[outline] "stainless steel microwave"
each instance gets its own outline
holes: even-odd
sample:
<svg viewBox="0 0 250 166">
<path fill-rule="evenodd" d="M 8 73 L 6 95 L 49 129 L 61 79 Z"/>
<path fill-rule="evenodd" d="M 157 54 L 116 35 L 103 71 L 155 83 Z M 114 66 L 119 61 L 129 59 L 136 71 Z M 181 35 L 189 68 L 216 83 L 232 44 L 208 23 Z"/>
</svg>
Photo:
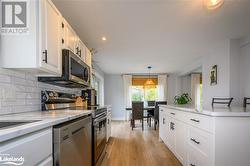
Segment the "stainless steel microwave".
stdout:
<svg viewBox="0 0 250 166">
<path fill-rule="evenodd" d="M 38 81 L 47 83 L 55 85 L 64 87 L 77 88 L 82 88 L 89 87 L 90 85 L 90 67 L 86 64 L 75 54 L 71 51 L 66 49 L 63 49 L 62 52 L 62 73 L 61 77 L 38 77 Z"/>
</svg>

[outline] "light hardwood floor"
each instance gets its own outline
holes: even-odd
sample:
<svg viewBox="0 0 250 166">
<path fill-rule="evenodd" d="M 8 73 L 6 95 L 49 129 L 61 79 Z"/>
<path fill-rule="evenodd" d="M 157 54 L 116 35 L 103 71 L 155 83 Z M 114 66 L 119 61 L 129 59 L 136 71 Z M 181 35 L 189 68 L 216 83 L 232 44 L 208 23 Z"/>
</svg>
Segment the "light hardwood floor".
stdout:
<svg viewBox="0 0 250 166">
<path fill-rule="evenodd" d="M 103 161 L 102 166 L 178 166 L 182 165 L 179 162 L 170 151 L 163 143 L 159 141 L 158 135 L 158 131 L 155 131 L 153 128 L 145 127 L 144 131 L 142 131 L 141 126 L 138 121 L 136 127 L 132 132 L 129 122 L 119 122 L 115 121 L 117 122 L 112 122 L 112 136 L 108 144 L 106 157 Z"/>
</svg>

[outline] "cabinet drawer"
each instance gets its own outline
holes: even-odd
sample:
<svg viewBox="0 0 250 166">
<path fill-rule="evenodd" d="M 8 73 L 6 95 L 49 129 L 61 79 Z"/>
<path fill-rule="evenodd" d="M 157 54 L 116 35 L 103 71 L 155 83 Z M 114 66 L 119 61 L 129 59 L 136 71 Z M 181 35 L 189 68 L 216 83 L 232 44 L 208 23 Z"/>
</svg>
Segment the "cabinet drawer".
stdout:
<svg viewBox="0 0 250 166">
<path fill-rule="evenodd" d="M 185 121 L 185 120 L 188 115 L 188 113 L 181 111 L 173 109 L 168 109 L 170 108 L 166 109 L 166 115 L 176 119 L 180 121 L 186 122 Z"/>
<path fill-rule="evenodd" d="M 188 164 L 186 165 L 191 166 L 212 166 L 212 162 L 209 158 L 205 156 L 201 153 L 195 149 L 191 146 L 189 146 L 188 149 Z"/>
<path fill-rule="evenodd" d="M 36 165 L 40 162 L 47 158 L 48 156 L 52 155 L 52 129 L 50 128 L 46 129 L 26 135 L 17 138 L 0 144 L 0 153 L 3 154 L 9 155 L 15 157 L 23 157 L 24 161 L 23 165 Z"/>
<path fill-rule="evenodd" d="M 211 155 L 213 145 L 212 144 L 212 134 L 209 133 L 196 128 L 190 126 L 188 130 L 188 141 L 187 139 L 188 144 L 196 149 L 205 156 L 210 157 Z"/>
<path fill-rule="evenodd" d="M 207 131 L 212 133 L 213 131 L 213 122 L 212 124 L 213 120 L 212 117 L 197 114 L 191 113 L 190 113 L 185 117 L 185 121 L 189 124 L 196 127 Z"/>
</svg>

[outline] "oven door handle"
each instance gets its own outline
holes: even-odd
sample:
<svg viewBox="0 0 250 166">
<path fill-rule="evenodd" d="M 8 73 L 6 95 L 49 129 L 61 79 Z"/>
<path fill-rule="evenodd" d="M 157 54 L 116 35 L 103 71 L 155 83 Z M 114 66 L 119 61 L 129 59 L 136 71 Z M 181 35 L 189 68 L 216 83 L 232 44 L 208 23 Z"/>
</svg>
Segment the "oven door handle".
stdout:
<svg viewBox="0 0 250 166">
<path fill-rule="evenodd" d="M 98 122 L 97 123 L 106 119 L 107 119 L 106 115 L 105 117 L 95 119 L 94 122 Z"/>
<path fill-rule="evenodd" d="M 98 123 L 108 118 L 106 117 L 102 117 L 104 118 L 96 119 L 94 121 L 94 126 L 98 126 Z"/>
<path fill-rule="evenodd" d="M 97 120 L 99 117 L 103 117 L 103 115 L 107 116 L 107 114 L 108 113 L 104 112 L 102 113 L 97 116 L 96 117 Z"/>
</svg>

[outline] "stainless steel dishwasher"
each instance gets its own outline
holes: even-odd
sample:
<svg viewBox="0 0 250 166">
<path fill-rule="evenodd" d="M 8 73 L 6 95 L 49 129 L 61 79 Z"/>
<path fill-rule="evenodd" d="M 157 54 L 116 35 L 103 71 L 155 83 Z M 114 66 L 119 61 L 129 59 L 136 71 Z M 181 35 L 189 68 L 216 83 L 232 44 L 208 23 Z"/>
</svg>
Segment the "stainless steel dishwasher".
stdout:
<svg viewBox="0 0 250 166">
<path fill-rule="evenodd" d="M 90 116 L 86 116 L 88 117 L 83 117 L 78 119 L 55 126 L 53 130 L 54 138 L 53 152 L 54 158 L 54 166 L 72 166 L 70 165 L 79 166 L 91 166 L 92 164 L 91 158 L 92 158 L 91 142 L 92 140 L 91 136 L 92 128 L 92 117 Z"/>
</svg>

